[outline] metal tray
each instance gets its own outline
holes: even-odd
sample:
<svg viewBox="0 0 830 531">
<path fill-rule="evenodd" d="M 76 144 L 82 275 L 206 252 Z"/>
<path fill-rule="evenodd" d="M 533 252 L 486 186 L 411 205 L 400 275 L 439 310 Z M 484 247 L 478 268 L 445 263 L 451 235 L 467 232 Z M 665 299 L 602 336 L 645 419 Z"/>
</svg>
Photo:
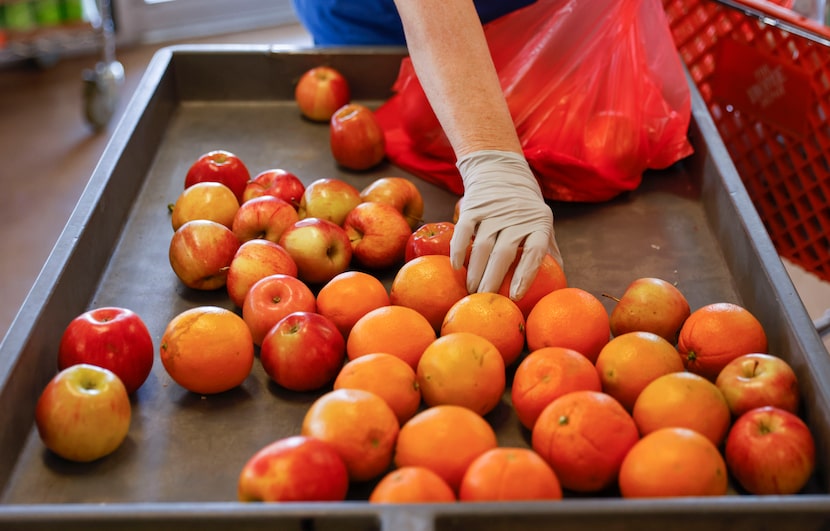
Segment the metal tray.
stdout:
<svg viewBox="0 0 830 531">
<path fill-rule="evenodd" d="M 220 147 L 238 153 L 254 173 L 274 166 L 292 170 L 307 183 L 319 177 L 340 177 L 361 187 L 380 175 L 407 175 L 389 164 L 367 173 L 350 173 L 337 168 L 328 152 L 327 127 L 301 120 L 293 102 L 293 82 L 308 68 L 325 63 L 341 69 L 352 82 L 354 99 L 376 106 L 389 96 L 404 49 L 291 49 L 262 46 L 203 46 L 167 47 L 156 54 L 65 229 L 0 348 L 0 528 L 25 529 L 309 529 L 565 529 L 826 528 L 830 525 L 830 462 L 830 360 L 733 167 L 695 87 L 691 136 L 696 154 L 666 170 L 647 173 L 640 189 L 603 204 L 555 204 L 556 228 L 570 283 L 596 294 L 620 292 L 637 276 L 658 276 L 677 283 L 694 308 L 719 300 L 745 304 L 767 328 L 771 352 L 786 358 L 796 369 L 804 394 L 804 415 L 817 438 L 819 462 L 816 474 L 804 494 L 785 497 L 760 497 L 734 494 L 715 498 L 625 500 L 609 495 L 569 497 L 557 503 L 440 504 L 376 506 L 364 502 L 371 485 L 355 485 L 345 503 L 287 504 L 237 504 L 236 480 L 244 462 L 258 449 L 279 437 L 298 433 L 303 413 L 317 394 L 287 392 L 270 383 L 258 364 L 241 388 L 207 398 L 186 392 L 169 379 L 159 361 L 134 399 L 134 419 L 127 442 L 112 455 L 93 464 L 73 464 L 57 459 L 44 449 L 33 426 L 33 407 L 43 386 L 56 372 L 56 346 L 69 319 L 91 307 L 113 305 L 128 306 L 144 318 L 157 344 L 168 321 L 182 310 L 202 303 L 232 307 L 223 290 L 209 294 L 184 289 L 169 267 L 167 252 L 171 231 L 167 205 L 179 195 L 187 168 L 200 153 Z M 489 416 L 501 443 L 528 446 L 528 436 L 510 411 L 509 397 Z M 427 220 L 449 219 L 456 196 L 414 177 L 425 198 Z"/>
</svg>

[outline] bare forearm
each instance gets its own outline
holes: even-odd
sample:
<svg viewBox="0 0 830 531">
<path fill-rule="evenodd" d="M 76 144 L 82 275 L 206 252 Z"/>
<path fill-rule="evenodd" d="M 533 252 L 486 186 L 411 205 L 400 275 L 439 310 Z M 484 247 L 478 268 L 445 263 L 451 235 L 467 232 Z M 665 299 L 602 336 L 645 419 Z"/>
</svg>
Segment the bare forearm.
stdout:
<svg viewBox="0 0 830 531">
<path fill-rule="evenodd" d="M 408 49 L 421 84 L 458 157 L 478 150 L 491 149 L 521 152 L 521 147 L 489 53 L 483 31 L 471 0 L 395 0 L 404 26 Z"/>
</svg>

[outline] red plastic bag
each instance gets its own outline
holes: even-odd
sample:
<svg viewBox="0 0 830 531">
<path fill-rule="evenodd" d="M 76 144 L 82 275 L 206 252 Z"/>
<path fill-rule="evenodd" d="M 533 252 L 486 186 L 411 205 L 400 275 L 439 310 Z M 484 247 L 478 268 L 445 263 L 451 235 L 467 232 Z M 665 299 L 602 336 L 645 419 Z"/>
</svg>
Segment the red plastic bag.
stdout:
<svg viewBox="0 0 830 531">
<path fill-rule="evenodd" d="M 547 199 L 586 202 L 604 201 L 638 186 L 646 169 L 662 169 L 693 153 L 687 135 L 691 112 L 689 88 L 659 0 L 541 0 L 488 24 L 483 29 L 525 153 Z M 409 59 L 405 58 L 393 89 L 394 95 L 376 111 L 385 132 L 388 158 L 400 167 L 458 194 L 464 193 L 461 179 L 455 166 L 455 156 L 423 92 Z"/>
</svg>

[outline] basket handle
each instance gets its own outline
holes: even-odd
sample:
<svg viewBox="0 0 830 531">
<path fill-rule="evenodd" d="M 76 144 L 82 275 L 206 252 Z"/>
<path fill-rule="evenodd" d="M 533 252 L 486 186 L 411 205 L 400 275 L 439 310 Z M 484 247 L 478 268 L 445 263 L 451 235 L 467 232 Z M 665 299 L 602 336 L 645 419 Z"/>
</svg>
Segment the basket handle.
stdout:
<svg viewBox="0 0 830 531">
<path fill-rule="evenodd" d="M 749 16 L 755 17 L 767 25 L 775 27 L 825 46 L 830 46 L 830 28 L 806 17 L 786 7 L 767 0 L 714 0 L 718 3 L 740 11 Z"/>
</svg>

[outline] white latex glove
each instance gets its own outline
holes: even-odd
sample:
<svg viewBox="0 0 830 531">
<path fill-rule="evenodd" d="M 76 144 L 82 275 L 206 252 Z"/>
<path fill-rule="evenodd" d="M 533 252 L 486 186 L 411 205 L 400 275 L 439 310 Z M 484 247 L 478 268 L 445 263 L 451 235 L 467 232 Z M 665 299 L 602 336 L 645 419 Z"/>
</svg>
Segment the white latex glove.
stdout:
<svg viewBox="0 0 830 531">
<path fill-rule="evenodd" d="M 451 242 L 451 263 L 457 269 L 463 266 L 470 240 L 474 237 L 467 273 L 467 287 L 470 292 L 497 292 L 521 245 L 523 250 L 512 279 L 509 294 L 513 300 L 520 299 L 530 286 L 546 253 L 550 254 L 562 265 L 561 255 L 555 240 L 552 211 L 545 202 L 537 182 L 526 160 L 519 154 L 507 151 L 483 150 L 465 155 L 457 161 L 465 189 L 458 219 Z"/>
</svg>

